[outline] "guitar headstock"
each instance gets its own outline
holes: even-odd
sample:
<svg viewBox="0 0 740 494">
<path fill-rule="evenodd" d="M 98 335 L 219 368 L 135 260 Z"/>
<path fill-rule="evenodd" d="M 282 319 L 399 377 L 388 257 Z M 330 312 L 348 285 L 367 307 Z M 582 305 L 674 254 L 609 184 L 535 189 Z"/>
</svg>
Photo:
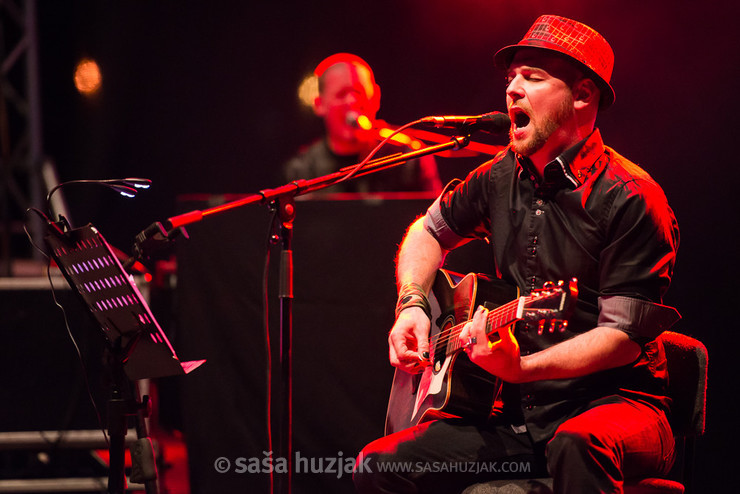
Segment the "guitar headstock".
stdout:
<svg viewBox="0 0 740 494">
<path fill-rule="evenodd" d="M 561 280 L 557 283 L 546 282 L 541 289 L 533 290 L 529 296 L 525 298 L 524 305 L 522 309 L 521 319 L 528 323 L 534 323 L 538 328 L 538 334 L 542 334 L 547 325 L 550 332 L 562 331 L 567 327 L 568 319 L 572 313 L 578 294 L 577 281 L 574 277 L 567 284 Z"/>
</svg>

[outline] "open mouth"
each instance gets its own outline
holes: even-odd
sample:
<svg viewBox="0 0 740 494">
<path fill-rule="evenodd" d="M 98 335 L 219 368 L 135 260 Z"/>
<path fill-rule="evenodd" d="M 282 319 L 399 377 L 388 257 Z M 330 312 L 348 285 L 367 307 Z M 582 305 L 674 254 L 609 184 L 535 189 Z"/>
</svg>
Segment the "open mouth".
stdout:
<svg viewBox="0 0 740 494">
<path fill-rule="evenodd" d="M 512 123 L 513 121 L 513 126 L 514 130 L 520 129 L 526 127 L 530 122 L 530 118 L 521 108 L 517 107 L 512 107 L 509 112 Z"/>
</svg>

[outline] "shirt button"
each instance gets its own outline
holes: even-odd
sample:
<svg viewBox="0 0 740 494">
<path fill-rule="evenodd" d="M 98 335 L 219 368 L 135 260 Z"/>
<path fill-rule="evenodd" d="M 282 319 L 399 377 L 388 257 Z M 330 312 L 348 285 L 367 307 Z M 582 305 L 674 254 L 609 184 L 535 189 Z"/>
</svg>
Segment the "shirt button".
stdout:
<svg viewBox="0 0 740 494">
<path fill-rule="evenodd" d="M 535 202 L 537 206 L 542 206 L 543 204 L 543 200 L 539 198 L 535 201 Z"/>
<path fill-rule="evenodd" d="M 535 212 L 536 215 L 539 216 L 545 213 L 544 212 L 544 211 L 540 209 L 537 209 Z"/>
</svg>

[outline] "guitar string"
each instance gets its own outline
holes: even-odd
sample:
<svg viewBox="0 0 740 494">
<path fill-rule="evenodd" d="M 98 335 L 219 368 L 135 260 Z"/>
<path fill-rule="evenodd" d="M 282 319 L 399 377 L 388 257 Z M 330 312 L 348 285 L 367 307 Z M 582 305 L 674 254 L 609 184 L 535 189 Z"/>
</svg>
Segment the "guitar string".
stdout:
<svg viewBox="0 0 740 494">
<path fill-rule="evenodd" d="M 516 299 L 492 310 L 487 317 L 487 322 L 492 323 L 491 326 L 497 328 L 504 325 L 498 323 L 494 326 L 494 320 L 497 318 L 506 320 L 502 317 L 508 313 L 515 312 L 515 307 L 519 304 L 519 299 Z M 437 340 L 434 346 L 435 347 L 442 343 L 447 346 L 449 341 L 454 337 L 459 337 L 463 327 L 468 321 L 466 321 L 452 327 L 447 330 L 445 335 L 441 335 Z M 532 297 L 525 297 L 525 303 L 528 303 Z M 452 349 L 454 351 L 458 350 L 463 346 L 458 346 Z M 459 345 L 457 341 L 455 345 Z"/>
<path fill-rule="evenodd" d="M 486 321 L 488 326 L 498 329 L 516 321 L 516 310 L 521 297 L 504 304 L 490 311 Z M 431 347 L 433 349 L 444 343 L 446 348 L 452 338 L 458 338 L 454 344 L 452 349 L 447 348 L 444 355 L 449 355 L 459 350 L 462 346 L 459 341 L 459 333 L 469 320 L 451 327 L 441 333 L 436 341 Z M 524 305 L 526 306 L 535 300 L 539 300 L 552 297 L 553 293 L 549 293 L 549 295 L 542 294 L 539 296 L 532 295 L 524 296 Z M 499 321 L 495 322 L 498 317 Z"/>
</svg>

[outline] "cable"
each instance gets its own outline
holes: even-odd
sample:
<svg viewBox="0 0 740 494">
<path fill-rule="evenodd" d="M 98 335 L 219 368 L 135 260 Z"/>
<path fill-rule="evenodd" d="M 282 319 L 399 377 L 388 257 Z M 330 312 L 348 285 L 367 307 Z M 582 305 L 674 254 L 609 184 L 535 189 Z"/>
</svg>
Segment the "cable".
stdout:
<svg viewBox="0 0 740 494">
<path fill-rule="evenodd" d="M 422 123 L 423 119 L 419 119 L 406 124 L 405 124 L 397 129 L 385 138 L 358 164 L 346 175 L 330 185 L 336 185 L 350 179 L 365 167 L 366 165 L 383 146 L 396 135 L 408 128 L 420 123 Z"/>
<path fill-rule="evenodd" d="M 103 425 L 102 417 L 93 396 L 88 376 L 88 371 L 83 358 L 78 344 L 72 332 L 66 311 L 63 305 L 57 299 L 56 292 L 50 272 L 51 262 L 51 257 L 40 247 L 36 243 L 28 230 L 26 221 L 24 221 L 23 228 L 32 246 L 42 254 L 47 259 L 46 270 L 47 278 L 50 285 L 52 298 L 55 305 L 61 310 L 67 333 L 75 349 L 79 361 L 82 368 L 86 391 L 95 413 L 98 425 L 102 432 L 107 445 L 111 446 L 104 426 Z M 33 212 L 37 214 L 46 221 L 49 221 L 48 217 L 41 211 L 36 208 L 29 208 L 26 213 Z M 62 440 L 64 435 L 60 434 L 53 446 L 56 447 Z"/>
</svg>

